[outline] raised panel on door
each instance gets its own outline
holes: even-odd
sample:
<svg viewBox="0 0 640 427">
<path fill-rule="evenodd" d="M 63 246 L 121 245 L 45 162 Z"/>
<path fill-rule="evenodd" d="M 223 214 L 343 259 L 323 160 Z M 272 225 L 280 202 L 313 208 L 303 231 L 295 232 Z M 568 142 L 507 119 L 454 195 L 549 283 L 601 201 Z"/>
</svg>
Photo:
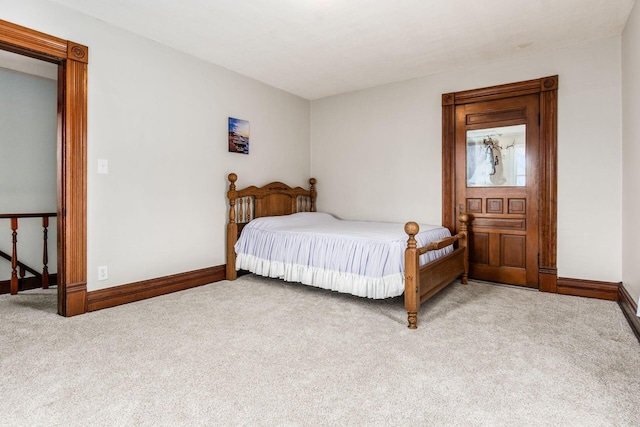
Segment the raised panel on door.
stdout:
<svg viewBox="0 0 640 427">
<path fill-rule="evenodd" d="M 521 268 L 526 268 L 526 235 L 516 235 L 502 234 L 500 243 L 501 249 L 501 266 Z"/>
<path fill-rule="evenodd" d="M 471 263 L 480 264 L 489 264 L 489 233 L 474 233 L 470 236 L 469 243 L 469 258 Z"/>
</svg>

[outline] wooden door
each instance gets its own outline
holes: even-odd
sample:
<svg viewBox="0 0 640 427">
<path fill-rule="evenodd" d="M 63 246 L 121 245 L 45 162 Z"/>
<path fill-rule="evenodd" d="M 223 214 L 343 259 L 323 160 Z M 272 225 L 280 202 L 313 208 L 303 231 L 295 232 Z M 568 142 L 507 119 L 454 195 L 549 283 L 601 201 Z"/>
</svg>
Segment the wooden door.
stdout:
<svg viewBox="0 0 640 427">
<path fill-rule="evenodd" d="M 455 111 L 455 197 L 458 213 L 465 212 L 471 216 L 469 243 L 470 278 L 538 288 L 538 239 L 539 155 L 540 140 L 539 129 L 539 95 L 527 95 L 516 97 L 458 105 Z"/>
</svg>

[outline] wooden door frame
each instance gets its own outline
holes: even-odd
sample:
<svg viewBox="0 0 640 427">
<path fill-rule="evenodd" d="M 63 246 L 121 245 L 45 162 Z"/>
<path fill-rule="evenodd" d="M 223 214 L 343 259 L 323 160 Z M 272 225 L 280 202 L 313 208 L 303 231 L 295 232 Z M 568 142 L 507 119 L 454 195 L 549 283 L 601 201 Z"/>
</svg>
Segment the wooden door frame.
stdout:
<svg viewBox="0 0 640 427">
<path fill-rule="evenodd" d="M 540 100 L 540 119 L 539 176 L 540 180 L 539 195 L 539 216 L 538 220 L 539 234 L 539 262 L 538 267 L 539 291 L 556 292 L 557 282 L 557 109 L 558 75 L 537 79 L 459 92 L 442 94 L 442 176 L 443 184 L 442 224 L 452 230 L 456 230 L 457 216 L 455 205 L 455 164 L 456 106 L 478 102 L 494 100 L 538 93 Z"/>
<path fill-rule="evenodd" d="M 87 277 L 86 268 L 86 237 L 87 233 L 86 216 L 86 159 L 87 137 L 87 79 L 88 47 L 52 36 L 5 21 L 0 20 L 0 49 L 58 64 L 58 124 L 57 147 L 57 200 L 58 314 L 68 317 L 86 312 Z"/>
</svg>

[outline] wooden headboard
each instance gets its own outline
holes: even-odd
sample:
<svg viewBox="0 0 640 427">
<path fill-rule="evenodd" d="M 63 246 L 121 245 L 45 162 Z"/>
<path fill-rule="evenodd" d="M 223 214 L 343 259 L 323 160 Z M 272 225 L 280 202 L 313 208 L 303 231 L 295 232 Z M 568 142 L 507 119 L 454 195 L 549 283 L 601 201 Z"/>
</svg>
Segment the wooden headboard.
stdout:
<svg viewBox="0 0 640 427">
<path fill-rule="evenodd" d="M 237 176 L 234 172 L 228 175 L 229 187 L 227 194 L 229 213 L 226 238 L 227 264 L 226 268 L 228 281 L 236 278 L 234 246 L 244 225 L 253 219 L 261 217 L 286 215 L 299 212 L 316 212 L 316 201 L 315 178 L 309 179 L 310 189 L 306 190 L 300 187 L 293 188 L 281 182 L 273 182 L 261 187 L 250 186 L 240 190 L 236 189 Z"/>
</svg>

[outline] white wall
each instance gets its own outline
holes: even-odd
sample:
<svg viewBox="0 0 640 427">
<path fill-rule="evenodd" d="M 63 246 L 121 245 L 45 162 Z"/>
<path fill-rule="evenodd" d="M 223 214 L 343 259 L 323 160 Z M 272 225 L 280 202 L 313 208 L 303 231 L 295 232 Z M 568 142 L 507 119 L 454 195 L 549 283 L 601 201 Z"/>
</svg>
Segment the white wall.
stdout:
<svg viewBox="0 0 640 427">
<path fill-rule="evenodd" d="M 622 223 L 624 232 L 622 236 L 622 279 L 625 287 L 636 301 L 640 298 L 640 229 L 637 222 L 640 217 L 640 154 L 640 83 L 638 79 L 640 73 L 640 8 L 637 1 L 629 18 L 622 37 L 622 67 L 623 153 L 623 206 Z"/>
<path fill-rule="evenodd" d="M 0 70 L 0 214 L 56 212 L 56 151 L 57 129 L 57 81 L 3 68 Z M 23 218 L 18 221 L 17 247 L 19 259 L 35 269 L 41 270 L 43 253 L 42 220 L 38 218 L 29 219 Z M 49 273 L 56 273 L 56 225 L 55 218 L 51 218 L 48 233 Z M 0 249 L 11 255 L 12 233 L 9 219 L 0 219 Z M 0 258 L 0 280 L 8 280 L 11 275 L 11 263 Z M 0 60 L 0 67 L 5 65 Z"/>
<path fill-rule="evenodd" d="M 0 213 L 55 212 L 56 208 L 56 151 L 57 129 L 57 81 L 0 68 L 0 147 L 1 151 L 0 160 Z"/>
<path fill-rule="evenodd" d="M 225 260 L 225 242 L 227 173 L 234 172 L 239 174 L 238 184 L 263 184 L 276 179 L 305 186 L 309 175 L 309 156 L 310 110 L 308 101 L 207 63 L 70 10 L 45 0 L 2 1 L 2 19 L 89 46 L 88 105 L 88 291 L 224 264 Z M 229 116 L 249 120 L 251 127 L 250 152 L 248 156 L 228 152 L 227 121 Z M 109 280 L 97 282 L 97 266 L 108 265 Z M 97 159 L 108 159 L 109 175 L 97 174 Z"/>
<path fill-rule="evenodd" d="M 441 168 L 441 94 L 559 74 L 558 153 L 558 274 L 562 277 L 607 281 L 621 281 L 621 65 L 620 36 L 571 48 L 468 68 L 327 98 L 312 102 L 311 172 L 318 181 L 318 208 L 346 218 L 401 221 L 414 220 L 437 224 L 441 222 L 442 195 Z"/>
</svg>

